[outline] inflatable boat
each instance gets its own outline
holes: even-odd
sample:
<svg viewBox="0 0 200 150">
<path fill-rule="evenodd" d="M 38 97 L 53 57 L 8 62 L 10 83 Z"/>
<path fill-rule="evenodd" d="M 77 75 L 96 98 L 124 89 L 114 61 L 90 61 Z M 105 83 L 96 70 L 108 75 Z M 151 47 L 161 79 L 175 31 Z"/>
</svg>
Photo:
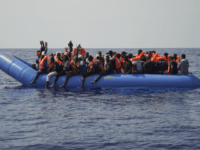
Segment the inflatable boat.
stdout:
<svg viewBox="0 0 200 150">
<path fill-rule="evenodd" d="M 165 87 L 169 88 L 171 87 L 180 88 L 195 88 L 200 87 L 200 80 L 195 76 L 191 74 L 187 75 L 162 75 L 154 74 L 156 75 L 148 74 L 129 74 L 125 75 L 119 74 L 109 74 L 111 75 L 103 76 L 96 84 L 89 82 L 96 79 L 98 75 L 95 75 L 87 77 L 86 79 L 83 87 L 88 88 L 109 87 L 113 88 L 120 87 Z M 0 69 L 27 87 L 45 87 L 46 81 L 46 74 L 40 75 L 34 84 L 30 84 L 31 80 L 32 81 L 36 74 L 36 70 L 32 69 L 31 64 L 17 57 L 5 52 L 1 53 L 0 54 Z M 76 88 L 80 86 L 81 84 L 81 75 L 77 75 L 77 76 L 70 77 L 67 84 L 64 88 Z M 65 77 L 66 76 L 60 76 L 56 84 L 56 87 L 58 87 L 64 83 Z M 50 85 L 53 83 L 54 77 L 52 77 L 50 81 Z"/>
</svg>

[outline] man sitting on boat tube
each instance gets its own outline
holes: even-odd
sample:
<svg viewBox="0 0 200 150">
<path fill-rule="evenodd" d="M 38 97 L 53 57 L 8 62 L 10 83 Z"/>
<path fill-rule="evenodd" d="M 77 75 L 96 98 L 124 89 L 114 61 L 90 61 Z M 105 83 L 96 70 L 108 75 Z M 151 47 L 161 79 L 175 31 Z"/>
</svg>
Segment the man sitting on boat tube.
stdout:
<svg viewBox="0 0 200 150">
<path fill-rule="evenodd" d="M 48 67 L 47 66 L 47 56 L 45 56 L 45 51 L 43 51 L 40 58 L 39 59 L 39 70 L 37 72 L 35 77 L 31 83 L 32 84 L 33 82 L 34 84 L 36 80 L 40 74 L 46 74 L 47 72 Z"/>
<path fill-rule="evenodd" d="M 181 59 L 179 63 L 178 64 L 178 68 L 177 66 L 178 70 L 178 74 L 183 75 L 187 75 L 188 73 L 189 63 L 186 58 L 185 60 L 186 57 L 185 54 L 182 54 L 181 57 Z"/>
</svg>

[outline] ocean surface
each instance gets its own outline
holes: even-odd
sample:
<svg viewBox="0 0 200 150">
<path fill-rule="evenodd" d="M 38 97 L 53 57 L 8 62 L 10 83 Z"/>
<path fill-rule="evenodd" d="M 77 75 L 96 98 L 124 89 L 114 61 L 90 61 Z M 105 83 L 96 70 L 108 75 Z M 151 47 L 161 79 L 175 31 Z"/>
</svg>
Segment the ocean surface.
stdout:
<svg viewBox="0 0 200 150">
<path fill-rule="evenodd" d="M 27 88 L 17 81 L 0 70 L 0 150 L 71 150 L 75 149 L 84 150 L 124 150 L 128 149 L 141 150 L 163 150 L 167 149 L 172 150 L 176 149 L 185 150 L 195 150 L 200 149 L 200 88 L 192 89 L 185 88 L 179 89 L 161 89 L 157 90 L 149 89 L 131 89 L 123 88 L 117 91 L 112 89 L 66 90 L 61 89 Z M 185 53 L 190 65 L 189 69 L 195 76 L 200 77 L 200 66 L 199 61 L 200 53 L 200 49 L 196 48 L 173 48 L 167 49 L 161 48 L 155 49 L 149 48 L 143 48 L 144 51 L 154 50 L 160 54 L 167 52 L 172 56 L 175 52 L 179 55 Z M 36 58 L 36 51 L 37 49 L 0 49 L 0 52 L 9 52 L 14 55 L 31 63 L 35 63 Z M 111 49 L 103 49 L 99 48 L 91 49 L 85 49 L 94 57 L 99 50 L 104 54 Z M 113 49 L 112 50 L 118 52 L 125 51 L 136 55 L 138 48 L 128 49 Z M 64 49 L 49 49 L 48 54 L 58 52 L 56 51 L 64 52 Z"/>
</svg>

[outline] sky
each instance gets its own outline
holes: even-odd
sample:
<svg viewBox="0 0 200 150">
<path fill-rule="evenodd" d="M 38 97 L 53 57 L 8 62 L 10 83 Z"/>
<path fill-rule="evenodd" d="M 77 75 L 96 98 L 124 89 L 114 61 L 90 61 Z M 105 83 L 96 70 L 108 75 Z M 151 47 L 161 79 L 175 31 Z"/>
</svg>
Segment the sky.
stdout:
<svg viewBox="0 0 200 150">
<path fill-rule="evenodd" d="M 200 0 L 0 0 L 0 48 L 39 48 L 40 46 L 39 41 L 43 40 L 48 42 L 48 48 L 65 48 L 71 39 L 75 46 L 79 44 L 85 48 L 167 48 L 200 47 Z"/>
</svg>

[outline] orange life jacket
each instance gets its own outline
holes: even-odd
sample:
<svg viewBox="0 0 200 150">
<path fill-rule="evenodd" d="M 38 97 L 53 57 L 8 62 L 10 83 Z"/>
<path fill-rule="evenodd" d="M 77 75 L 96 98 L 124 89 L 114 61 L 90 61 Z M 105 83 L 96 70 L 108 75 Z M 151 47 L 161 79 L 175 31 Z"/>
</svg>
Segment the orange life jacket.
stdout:
<svg viewBox="0 0 200 150">
<path fill-rule="evenodd" d="M 49 56 L 47 57 L 48 67 L 49 69 L 53 68 L 53 62 L 51 62 L 51 56 Z"/>
<path fill-rule="evenodd" d="M 174 58 L 174 60 L 178 65 L 178 63 L 181 58 L 182 57 L 178 56 L 177 57 L 176 61 Z"/>
<path fill-rule="evenodd" d="M 120 58 L 119 60 L 116 56 L 115 59 L 115 61 L 116 69 L 119 70 L 121 66 Z"/>
<path fill-rule="evenodd" d="M 167 73 L 169 73 L 170 69 L 170 65 L 169 60 L 170 56 L 167 57 L 167 58 L 164 56 L 160 57 L 158 57 L 156 58 L 156 62 L 162 60 L 166 60 L 168 63 L 168 68 Z"/>
<path fill-rule="evenodd" d="M 78 68 L 77 67 L 81 64 L 78 62 L 76 63 L 73 59 L 71 62 L 72 69 L 72 73 L 73 71 L 77 76 L 78 72 Z"/>
<path fill-rule="evenodd" d="M 157 62 L 156 59 L 161 56 L 157 53 L 156 54 L 152 53 L 153 54 L 154 54 L 152 58 L 151 56 L 151 61 Z"/>
<path fill-rule="evenodd" d="M 89 71 L 95 72 L 95 70 L 94 66 L 93 61 L 90 61 L 88 64 L 88 72 L 91 72 Z"/>
<path fill-rule="evenodd" d="M 58 59 L 56 55 L 55 54 L 54 59 L 59 65 L 63 65 L 63 62 Z"/>
<path fill-rule="evenodd" d="M 36 56 L 39 56 L 40 55 L 40 51 L 36 53 Z"/>
<path fill-rule="evenodd" d="M 141 60 L 141 58 L 144 54 L 145 52 L 144 51 L 142 52 L 138 55 L 139 54 L 134 55 L 137 57 L 132 58 L 131 62 L 138 60 Z"/>
<path fill-rule="evenodd" d="M 43 56 L 45 57 L 42 59 L 40 57 L 39 62 L 39 70 L 43 67 L 46 60 L 47 60 L 47 56 Z"/>
<path fill-rule="evenodd" d="M 81 51 L 81 54 L 83 58 L 84 58 L 84 57 L 86 53 L 85 49 L 83 48 L 78 49 Z M 73 53 L 73 57 L 76 53 L 77 51 L 77 48 L 74 48 Z"/>
</svg>

